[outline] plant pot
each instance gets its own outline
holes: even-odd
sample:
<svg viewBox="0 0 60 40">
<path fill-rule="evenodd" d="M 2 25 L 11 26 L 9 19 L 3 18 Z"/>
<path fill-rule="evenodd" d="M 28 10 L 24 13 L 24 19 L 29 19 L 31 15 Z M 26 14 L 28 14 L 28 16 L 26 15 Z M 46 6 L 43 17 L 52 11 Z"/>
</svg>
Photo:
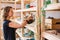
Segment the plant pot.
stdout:
<svg viewBox="0 0 60 40">
<path fill-rule="evenodd" d="M 26 8 L 30 8 L 30 4 L 26 4 Z"/>
</svg>

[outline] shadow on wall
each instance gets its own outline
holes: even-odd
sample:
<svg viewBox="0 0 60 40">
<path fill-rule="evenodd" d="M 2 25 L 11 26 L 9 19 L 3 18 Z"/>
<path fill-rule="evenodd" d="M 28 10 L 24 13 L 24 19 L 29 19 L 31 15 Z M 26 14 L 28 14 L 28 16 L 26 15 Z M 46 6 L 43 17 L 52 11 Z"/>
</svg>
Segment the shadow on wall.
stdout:
<svg viewBox="0 0 60 40">
<path fill-rule="evenodd" d="M 51 17 L 55 17 L 53 18 L 59 19 L 60 17 L 60 11 L 49 11 L 47 12 L 46 13 L 46 18 Z"/>
</svg>

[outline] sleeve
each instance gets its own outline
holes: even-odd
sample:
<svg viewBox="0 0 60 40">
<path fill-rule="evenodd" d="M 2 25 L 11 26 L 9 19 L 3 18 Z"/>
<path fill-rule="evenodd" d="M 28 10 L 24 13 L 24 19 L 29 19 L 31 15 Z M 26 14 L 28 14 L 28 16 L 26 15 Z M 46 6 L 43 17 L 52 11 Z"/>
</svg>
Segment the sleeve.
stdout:
<svg viewBox="0 0 60 40">
<path fill-rule="evenodd" d="M 4 21 L 3 26 L 9 27 L 9 23 L 12 21 Z"/>
<path fill-rule="evenodd" d="M 3 25 L 5 29 L 6 27 L 7 29 L 10 28 L 16 30 L 16 28 L 13 28 L 9 27 L 9 23 L 12 21 L 5 21 Z"/>
</svg>

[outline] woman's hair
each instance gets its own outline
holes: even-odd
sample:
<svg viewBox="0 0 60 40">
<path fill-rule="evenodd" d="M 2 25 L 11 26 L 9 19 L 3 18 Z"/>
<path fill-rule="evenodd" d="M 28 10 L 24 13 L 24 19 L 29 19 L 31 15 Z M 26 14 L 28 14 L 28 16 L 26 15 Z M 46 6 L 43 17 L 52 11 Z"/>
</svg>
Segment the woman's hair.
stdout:
<svg viewBox="0 0 60 40">
<path fill-rule="evenodd" d="M 8 16 L 9 12 L 12 7 L 10 6 L 8 6 L 4 8 L 4 11 L 3 16 L 4 20 L 6 20 Z"/>
</svg>

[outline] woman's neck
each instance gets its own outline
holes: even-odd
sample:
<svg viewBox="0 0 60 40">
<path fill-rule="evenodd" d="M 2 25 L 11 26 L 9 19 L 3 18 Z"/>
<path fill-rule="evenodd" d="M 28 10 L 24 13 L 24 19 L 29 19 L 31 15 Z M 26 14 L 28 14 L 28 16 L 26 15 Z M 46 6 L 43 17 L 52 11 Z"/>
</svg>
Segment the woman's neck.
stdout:
<svg viewBox="0 0 60 40">
<path fill-rule="evenodd" d="M 10 20 L 10 17 L 7 17 L 7 20 Z"/>
</svg>

